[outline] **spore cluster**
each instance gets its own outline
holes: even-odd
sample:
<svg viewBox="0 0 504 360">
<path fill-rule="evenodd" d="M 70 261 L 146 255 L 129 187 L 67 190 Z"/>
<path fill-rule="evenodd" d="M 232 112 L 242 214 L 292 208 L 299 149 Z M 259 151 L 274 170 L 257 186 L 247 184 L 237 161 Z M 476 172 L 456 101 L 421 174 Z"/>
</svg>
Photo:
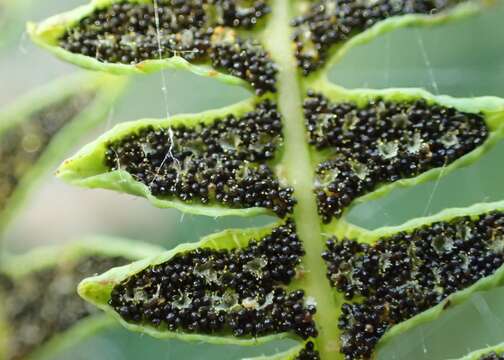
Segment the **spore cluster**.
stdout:
<svg viewBox="0 0 504 360">
<path fill-rule="evenodd" d="M 449 295 L 469 287 L 482 279 L 495 273 L 504 264 L 504 214 L 500 212 L 493 212 L 475 217 L 461 217 L 448 221 L 438 222 L 388 237 L 381 238 L 372 244 L 363 243 L 348 239 L 330 239 L 327 244 L 328 249 L 322 256 L 327 264 L 327 275 L 331 283 L 348 300 L 342 305 L 338 326 L 342 330 L 341 341 L 341 351 L 347 360 L 366 359 L 370 358 L 377 343 L 387 330 L 429 309 L 445 300 Z"/>
<path fill-rule="evenodd" d="M 238 29 L 251 29 L 271 10 L 265 1 L 243 2 L 239 0 L 189 0 L 158 0 L 153 2 L 141 3 L 125 1 L 115 3 L 109 6 L 97 9 L 89 15 L 81 19 L 76 25 L 69 27 L 59 40 L 59 45 L 70 52 L 95 58 L 101 62 L 142 66 L 141 62 L 147 60 L 158 60 L 179 56 L 190 62 L 199 63 L 211 63 L 213 67 L 245 80 L 255 89 L 258 95 L 275 90 L 276 66 L 260 43 L 250 38 L 243 38 L 238 35 Z"/>
<path fill-rule="evenodd" d="M 289 220 L 284 225 L 274 228 L 271 233 L 259 239 L 252 240 L 246 247 L 227 250 L 218 250 L 204 247 L 178 254 L 169 260 L 149 267 L 128 277 L 113 289 L 109 303 L 122 318 L 131 323 L 154 326 L 173 331 L 180 330 L 202 334 L 228 334 L 238 337 L 258 337 L 276 333 L 293 332 L 303 338 L 314 337 L 317 333 L 313 317 L 316 311 L 315 304 L 310 304 L 305 297 L 303 289 L 289 291 L 284 288 L 296 275 L 296 268 L 300 263 L 304 251 L 300 241 L 296 234 L 295 225 Z"/>
<path fill-rule="evenodd" d="M 376 1 L 366 0 L 323 0 L 313 2 L 306 13 L 299 16 L 292 21 L 292 25 L 295 29 L 293 37 L 296 49 L 296 55 L 299 67 L 306 76 L 324 65 L 331 51 L 336 44 L 346 41 L 381 21 L 395 16 L 411 14 L 425 14 L 429 15 L 452 7 L 461 1 L 457 0 L 380 0 Z"/>
<path fill-rule="evenodd" d="M 89 255 L 74 261 L 63 262 L 55 266 L 51 266 L 27 273 L 21 277 L 13 277 L 7 274 L 0 274 L 0 300 L 2 315 L 7 324 L 7 360 L 18 360 L 25 359 L 34 351 L 74 325 L 80 320 L 99 313 L 97 309 L 80 298 L 76 291 L 78 283 L 84 278 L 120 265 L 125 265 L 129 261 L 121 257 L 104 257 L 100 255 Z"/>
<path fill-rule="evenodd" d="M 415 177 L 429 170 L 446 166 L 483 144 L 489 135 L 489 131 L 481 114 L 466 113 L 453 108 L 431 103 L 421 99 L 405 101 L 394 101 L 377 98 L 361 105 L 351 102 L 332 102 L 321 94 L 310 92 L 304 103 L 305 116 L 310 142 L 316 150 L 329 154 L 328 159 L 320 163 L 316 171 L 315 188 L 320 214 L 325 222 L 329 222 L 333 217 L 339 217 L 354 199 L 373 191 L 380 185 L 391 183 L 403 179 Z"/>
<path fill-rule="evenodd" d="M 267 100 L 258 104 L 254 110 L 241 116 L 229 115 L 210 124 L 202 123 L 194 127 L 182 125 L 161 128 L 149 126 L 108 145 L 106 156 L 106 165 L 113 170 L 125 170 L 137 180 L 147 185 L 153 195 L 170 199 L 174 197 L 186 203 L 218 204 L 233 208 L 263 207 L 271 210 L 282 218 L 292 212 L 295 201 L 292 196 L 294 189 L 282 185 L 268 162 L 274 159 L 275 155 L 282 143 L 282 125 L 280 116 L 274 103 Z"/>
</svg>

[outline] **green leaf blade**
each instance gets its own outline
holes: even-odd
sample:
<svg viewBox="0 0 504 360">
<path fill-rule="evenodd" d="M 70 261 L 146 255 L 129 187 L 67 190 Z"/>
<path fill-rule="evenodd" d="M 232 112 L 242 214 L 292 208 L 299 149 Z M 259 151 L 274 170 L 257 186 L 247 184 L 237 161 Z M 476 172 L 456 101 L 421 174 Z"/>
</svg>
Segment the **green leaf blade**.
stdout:
<svg viewBox="0 0 504 360">
<path fill-rule="evenodd" d="M 222 5 L 218 3 L 199 4 L 187 3 L 188 8 L 195 7 L 197 12 L 190 20 L 184 20 L 188 15 L 180 8 L 180 4 L 169 4 L 160 1 L 153 6 L 151 1 L 121 0 L 93 1 L 91 3 L 52 17 L 39 24 L 28 23 L 27 30 L 34 43 L 49 51 L 60 59 L 91 70 L 103 71 L 119 75 L 145 74 L 168 69 L 189 71 L 197 75 L 214 78 L 225 83 L 255 89 L 258 95 L 274 90 L 273 78 L 264 83 L 261 76 L 270 76 L 269 71 L 275 72 L 274 66 L 260 48 L 260 44 L 248 41 L 261 28 L 255 24 L 261 23 L 260 19 L 268 13 L 267 7 L 256 11 L 252 16 L 242 9 L 234 9 L 218 10 Z M 127 4 L 140 11 L 148 11 L 149 29 L 136 29 L 134 22 L 127 29 L 135 28 L 123 34 L 103 33 L 96 37 L 101 41 L 97 46 L 96 55 L 73 52 L 62 46 L 62 41 L 73 32 L 81 34 L 70 41 L 78 41 L 83 36 L 87 36 L 88 29 L 81 29 L 85 21 L 101 11 L 106 11 L 116 5 L 119 7 L 113 11 L 122 11 L 120 7 Z M 243 51 L 253 53 L 264 58 L 259 64 L 270 68 L 266 73 L 251 74 L 252 69 L 236 71 L 224 61 L 219 61 L 221 46 L 226 47 L 227 51 L 235 51 L 235 46 L 242 47 L 236 54 Z M 99 55 L 101 47 L 105 53 L 109 39 L 114 43 L 114 51 L 132 52 L 130 61 L 104 59 Z M 173 12 L 172 25 L 175 29 L 160 27 L 154 23 L 154 15 L 157 8 L 160 18 L 167 12 Z M 220 19 L 214 18 L 214 12 L 223 11 L 235 15 L 238 25 L 234 23 L 228 24 L 228 18 Z M 144 53 L 151 46 L 142 44 L 144 38 L 157 41 L 158 49 L 148 57 Z M 133 12 L 133 15 L 126 15 L 126 19 L 131 16 L 144 16 Z M 143 46 L 144 50 L 136 52 L 132 50 Z M 137 38 L 126 41 L 133 33 Z M 203 19 L 198 19 L 201 15 L 198 11 L 204 11 Z M 250 16 L 255 22 L 242 18 Z M 119 28 L 117 21 L 113 28 Z M 165 36 L 169 43 L 164 44 Z M 92 41 L 85 46 L 91 46 Z M 242 39 L 241 34 L 247 35 Z M 165 49 L 169 54 L 164 54 Z M 252 27 L 254 32 L 250 34 Z"/>
<path fill-rule="evenodd" d="M 475 351 L 463 357 L 457 360 L 499 360 L 499 358 L 503 356 L 504 352 L 504 344 L 498 344 L 498 345 L 487 347 L 487 348 Z"/>
<path fill-rule="evenodd" d="M 433 96 L 420 89 L 346 90 L 328 84 L 324 78 L 330 65 L 336 62 L 352 47 L 372 40 L 386 32 L 409 26 L 431 26 L 462 18 L 477 13 L 487 5 L 483 2 L 467 2 L 437 14 L 408 15 L 382 19 L 366 30 L 358 29 L 349 33 L 349 39 L 333 45 L 324 63 L 309 76 L 303 78 L 299 76 L 290 38 L 292 29 L 289 24 L 292 15 L 297 15 L 297 5 L 306 6 L 307 1 L 293 2 L 286 0 L 272 1 L 273 16 L 263 33 L 256 32 L 278 65 L 278 96 L 279 108 L 285 120 L 285 146 L 268 164 L 280 181 L 293 186 L 298 203 L 292 215 L 307 250 L 302 265 L 306 267 L 286 287 L 289 291 L 301 286 L 320 308 L 314 318 L 321 330 L 320 336 L 314 340 L 322 359 L 342 359 L 349 343 L 362 340 L 355 348 L 359 351 L 373 341 L 375 324 L 361 324 L 367 334 L 343 334 L 337 329 L 344 299 L 340 292 L 333 301 L 331 288 L 324 278 L 326 269 L 320 257 L 323 247 L 323 239 L 327 233 L 357 239 L 359 245 L 374 246 L 383 238 L 409 232 L 437 221 L 450 221 L 460 216 L 468 216 L 474 219 L 479 214 L 495 210 L 502 211 L 502 203 L 478 204 L 466 209 L 449 209 L 438 215 L 415 219 L 398 227 L 390 227 L 369 231 L 348 223 L 345 217 L 353 205 L 379 197 L 400 186 L 413 186 L 429 180 L 435 180 L 460 167 L 476 161 L 502 137 L 504 130 L 504 101 L 498 98 L 456 99 L 445 96 Z M 344 100 L 363 104 L 379 97 L 399 102 L 419 98 L 464 112 L 480 114 L 489 133 L 483 144 L 450 163 L 440 164 L 415 176 L 378 184 L 376 188 L 365 194 L 361 194 L 345 207 L 341 217 L 324 226 L 318 217 L 313 187 L 314 168 L 320 160 L 332 155 L 329 151 L 309 151 L 301 104 L 302 96 L 309 88 L 319 91 L 337 100 Z M 249 216 L 268 212 L 268 207 L 231 208 L 213 203 L 205 205 L 194 202 L 186 202 L 153 195 L 150 181 L 139 181 L 144 174 L 124 170 L 120 160 L 116 167 L 110 165 L 110 149 L 120 149 L 109 145 L 128 136 L 138 136 L 142 127 L 163 127 L 168 131 L 184 125 L 194 126 L 199 115 L 167 120 L 142 120 L 113 130 L 61 166 L 59 175 L 68 182 L 91 188 L 105 188 L 144 197 L 158 207 L 173 207 L 187 212 L 214 216 L 231 215 Z M 160 338 L 174 338 L 221 343 L 237 343 L 248 345 L 293 334 L 282 333 L 255 338 L 236 338 L 226 334 L 204 335 L 179 331 L 168 331 L 162 327 L 126 320 L 128 314 L 119 315 L 114 293 L 119 286 L 121 292 L 131 282 L 138 281 L 148 288 L 152 286 L 141 278 L 153 269 L 207 246 L 201 243 L 194 245 L 185 245 L 170 252 L 119 268 L 114 269 L 102 275 L 84 280 L 79 287 L 81 296 L 113 316 L 126 328 Z M 140 73 L 153 71 L 168 67 L 186 67 L 205 76 L 221 75 L 197 64 L 188 64 L 181 56 L 159 61 L 151 59 L 136 65 L 106 64 L 97 60 L 92 54 L 88 57 L 67 52 L 57 46 L 62 34 L 77 23 L 77 15 L 72 22 L 60 17 L 44 29 L 31 25 L 34 40 L 70 62 L 97 70 L 122 73 Z M 391 338 L 421 323 L 435 320 L 448 308 L 465 301 L 473 292 L 486 290 L 502 284 L 502 267 L 493 273 L 458 291 L 453 292 L 436 305 L 406 320 L 392 325 L 378 344 L 377 350 Z M 213 250 L 247 246 L 248 231 L 243 239 L 230 241 L 238 232 L 216 235 L 212 244 L 208 245 Z M 321 11 L 330 12 L 339 6 L 336 1 L 321 1 L 314 4 Z M 141 319 L 154 320 L 140 303 L 146 299 L 122 292 L 142 306 Z M 315 34 L 328 37 L 338 29 L 339 23 Z M 93 1 L 93 9 L 111 5 L 113 0 Z M 240 111 L 229 108 L 214 113 L 220 117 Z M 294 350 L 268 358 L 295 358 Z M 173 142 L 164 131 L 165 145 Z M 362 6 L 383 6 L 373 1 Z M 195 268 L 188 272 L 193 276 L 201 272 Z M 351 358 L 362 359 L 359 353 L 351 353 Z M 376 16 L 370 15 L 370 20 L 376 22 Z M 150 300 L 160 299 L 155 294 Z M 396 273 L 409 273 L 400 269 Z M 133 285 L 134 290 L 144 290 Z M 352 2 L 343 6 L 353 7 Z"/>
<path fill-rule="evenodd" d="M 331 19 L 318 18 L 321 14 L 321 9 L 331 10 L 320 1 L 311 8 L 305 15 L 309 14 L 303 23 L 298 20 L 295 27 L 296 32 L 298 65 L 309 83 L 324 77 L 333 65 L 337 64 L 352 48 L 372 41 L 382 35 L 395 30 L 408 27 L 428 27 L 441 25 L 455 21 L 459 21 L 479 13 L 494 4 L 493 2 L 477 1 L 454 1 L 447 8 L 438 10 L 434 7 L 433 12 L 426 14 L 421 11 L 410 10 L 408 14 L 385 15 L 378 9 L 374 8 L 372 3 L 366 10 L 371 12 L 378 10 L 379 14 L 377 19 L 373 19 L 374 26 L 361 28 L 350 25 L 350 33 L 345 29 L 338 28 L 338 24 Z M 303 39 L 302 27 L 307 25 L 316 29 L 319 24 L 323 24 L 328 21 L 332 21 L 332 28 L 337 32 L 342 32 L 342 39 L 334 39 L 334 34 L 325 41 L 317 40 L 317 45 L 321 48 L 313 50 L 313 35 L 308 35 L 308 39 Z M 342 21 L 346 17 L 351 17 L 354 10 L 349 8 L 350 14 L 344 15 Z M 339 16 L 337 12 L 331 16 L 335 18 Z M 311 24 L 312 19 L 318 19 L 315 23 Z M 320 34 L 312 29 L 316 33 L 315 38 Z M 337 6 L 332 10 L 338 10 Z"/>
<path fill-rule="evenodd" d="M 6 360 L 20 357 L 34 359 L 47 359 L 87 337 L 116 324 L 112 319 L 88 308 L 74 291 L 79 280 L 111 265 L 134 260 L 160 253 L 163 249 L 156 246 L 108 237 L 93 237 L 62 247 L 51 247 L 37 248 L 26 254 L 10 256 L 3 260 L 0 274 L 7 279 L 7 283 L 0 282 L 0 330 L 3 345 L 0 349 L 0 358 Z M 33 309 L 43 308 L 50 312 L 51 307 L 57 306 L 58 316 L 53 318 L 38 313 Z M 32 327 L 37 328 L 37 334 L 31 339 L 23 335 Z"/>
<path fill-rule="evenodd" d="M 313 342 L 308 342 L 294 347 L 284 352 L 268 356 L 262 356 L 251 358 L 245 358 L 241 360 L 305 360 L 303 359 L 317 360 L 318 352 L 315 348 Z M 307 348 L 310 347 L 310 349 Z"/>
<path fill-rule="evenodd" d="M 268 356 L 267 355 L 250 358 L 244 358 L 241 360 L 292 360 L 296 359 L 297 355 L 302 348 L 302 346 L 300 345 L 296 347 L 281 353 L 276 354 Z"/>
<path fill-rule="evenodd" d="M 30 191 L 35 187 L 37 180 L 61 159 L 81 136 L 106 118 L 113 104 L 121 93 L 126 83 L 125 79 L 106 75 L 79 74 L 72 77 L 62 79 L 38 90 L 0 113 L 0 138 L 2 142 L 0 152 L 3 163 L 0 181 L 2 185 L 0 205 L 0 229 L 5 227 L 19 208 Z M 55 112 L 60 116 L 55 116 Z"/>
<path fill-rule="evenodd" d="M 162 120 L 142 120 L 121 124 L 81 150 L 78 154 L 63 163 L 56 174 L 65 181 L 85 187 L 110 189 L 147 198 L 153 205 L 163 208 L 174 208 L 191 213 L 213 216 L 224 216 L 228 215 L 251 216 L 275 212 L 283 218 L 289 211 L 289 189 L 282 175 L 279 160 L 282 150 L 282 136 L 278 128 L 282 125 L 273 104 L 269 99 L 261 100 L 252 99 L 226 108 L 193 115 L 181 115 Z M 206 182 L 200 190 L 205 190 L 205 194 L 200 195 L 195 191 L 188 200 L 183 189 L 194 185 L 192 178 L 198 178 L 199 183 Z M 177 176 L 172 186 L 158 194 L 153 192 L 159 181 L 161 185 L 172 172 Z M 143 162 L 128 157 L 121 152 L 127 147 L 139 150 L 144 158 Z M 246 201 L 242 191 L 240 202 L 231 202 L 242 187 L 255 196 L 254 202 Z M 217 149 L 212 143 L 211 131 L 214 137 L 221 137 L 227 145 L 221 144 Z M 228 188 L 220 189 L 218 176 L 227 176 Z M 258 191 L 250 187 L 263 180 L 268 188 Z M 244 148 L 257 153 L 243 158 Z M 164 135 L 166 140 L 149 140 Z M 156 163 L 155 155 L 160 159 L 163 154 L 161 162 Z M 232 166 L 230 174 L 225 166 Z M 147 171 L 140 167 L 149 165 Z M 265 116 L 263 120 L 259 117 L 261 113 Z M 161 145 L 165 151 L 158 150 Z"/>
<path fill-rule="evenodd" d="M 218 286 L 225 277 L 233 278 L 235 273 L 246 273 L 258 270 L 255 280 L 250 279 L 250 291 L 261 283 L 262 269 L 273 269 L 275 264 L 264 254 L 265 263 L 255 270 L 247 268 L 256 258 L 244 261 L 243 270 L 239 264 L 234 271 L 229 266 L 234 263 L 228 263 L 224 260 L 224 269 L 213 271 L 212 264 L 217 263 L 219 254 L 236 254 L 236 256 L 246 256 L 248 249 L 254 249 L 264 241 L 266 246 L 275 246 L 275 237 L 280 236 L 280 242 L 291 230 L 291 225 L 281 223 L 262 228 L 239 230 L 229 230 L 204 238 L 198 243 L 180 245 L 174 249 L 154 257 L 136 262 L 119 268 L 115 268 L 103 274 L 83 280 L 79 286 L 78 291 L 81 297 L 110 314 L 129 330 L 145 333 L 151 336 L 162 339 L 175 338 L 192 341 L 201 341 L 220 344 L 252 345 L 284 338 L 299 338 L 291 331 L 280 331 L 275 328 L 253 336 L 248 334 L 239 335 L 230 331 L 237 326 L 227 322 L 234 316 L 241 316 L 240 311 L 257 312 L 255 316 L 274 316 L 269 313 L 271 306 L 284 306 L 280 297 L 264 298 L 257 294 L 254 300 L 246 297 L 247 289 L 240 290 L 233 284 Z M 129 290 L 125 290 L 129 285 L 152 276 L 151 272 L 177 265 L 181 259 L 189 259 L 200 254 L 208 254 L 209 258 L 199 265 L 190 265 L 193 270 L 182 270 L 177 272 L 194 278 L 190 283 L 203 280 L 205 296 L 211 304 L 207 306 L 194 305 L 192 312 L 197 313 L 204 308 L 209 312 L 216 311 L 227 319 L 214 330 L 185 329 L 189 324 L 177 325 L 173 328 L 168 327 L 168 318 L 152 325 L 147 318 L 139 319 L 134 318 L 130 319 L 123 314 L 123 308 L 132 304 L 136 306 L 154 306 L 159 312 L 168 307 L 180 309 L 180 317 L 185 306 L 190 306 L 197 293 L 180 285 L 174 277 L 166 283 L 157 283 L 157 278 L 152 278 L 145 287 L 136 287 L 131 295 Z M 271 291 L 279 296 L 281 287 L 294 279 L 275 280 L 270 290 L 268 285 L 263 290 L 259 288 L 253 291 Z M 178 288 L 182 300 L 173 300 L 170 290 Z M 117 305 L 118 299 L 125 301 L 123 305 Z M 287 286 L 290 290 L 294 283 Z M 263 284 L 269 284 L 267 279 Z"/>
<path fill-rule="evenodd" d="M 447 210 L 435 216 L 414 220 L 399 227 L 379 229 L 373 232 L 350 232 L 342 227 L 339 234 L 328 242 L 328 251 L 322 255 L 328 266 L 328 276 L 339 304 L 341 349 L 347 354 L 359 358 L 373 355 L 393 338 L 421 324 L 431 322 L 440 317 L 447 309 L 465 302 L 476 292 L 488 291 L 504 284 L 504 263 L 502 259 L 503 239 L 503 201 L 495 203 L 479 204 L 469 208 Z M 364 348 L 354 347 L 360 334 L 364 336 L 367 331 L 377 340 L 375 344 Z"/>
<path fill-rule="evenodd" d="M 358 204 L 382 197 L 399 187 L 412 187 L 430 180 L 438 180 L 457 169 L 474 163 L 497 144 L 504 136 L 504 101 L 496 97 L 488 97 L 465 99 L 446 96 L 435 96 L 421 89 L 347 90 L 322 81 L 315 86 L 318 92 L 305 99 L 305 112 L 312 145 L 311 154 L 314 165 L 317 169 L 316 189 L 320 211 L 327 223 L 346 216 L 351 209 Z M 333 188 L 336 184 L 335 178 L 340 180 L 339 188 L 349 186 L 354 193 L 344 192 L 335 200 L 340 201 L 331 211 L 331 202 L 337 192 Z M 422 114 L 430 109 L 438 109 L 420 121 L 414 118 L 415 112 Z M 386 122 L 391 122 L 395 133 L 390 134 L 383 130 Z M 381 148 L 390 146 L 394 151 L 388 158 Z M 410 148 L 416 141 L 419 145 L 415 153 Z M 394 124 L 396 118 L 405 121 L 405 125 Z M 412 167 L 411 171 L 400 164 L 405 161 Z M 428 129 L 422 127 L 428 120 L 433 125 Z M 443 137 L 455 139 L 451 143 L 443 142 Z M 352 180 L 345 180 L 340 177 L 348 173 Z M 361 146 L 352 153 L 352 146 Z M 317 100 L 319 105 L 314 111 L 314 104 Z M 442 122 L 438 132 L 434 129 Z M 442 165 L 436 158 L 444 159 Z M 390 110 L 398 107 L 402 111 Z M 392 116 L 389 111 L 396 111 Z M 367 157 L 363 160 L 364 151 Z"/>
</svg>

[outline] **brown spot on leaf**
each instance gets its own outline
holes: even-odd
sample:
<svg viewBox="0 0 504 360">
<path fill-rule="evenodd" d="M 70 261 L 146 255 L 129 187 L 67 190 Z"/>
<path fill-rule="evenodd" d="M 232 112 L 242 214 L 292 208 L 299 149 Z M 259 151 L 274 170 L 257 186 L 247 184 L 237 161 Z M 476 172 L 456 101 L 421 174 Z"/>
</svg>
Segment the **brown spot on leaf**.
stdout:
<svg viewBox="0 0 504 360">
<path fill-rule="evenodd" d="M 451 301 L 449 298 L 443 305 L 443 310 L 445 310 L 449 307 L 451 306 Z"/>
</svg>

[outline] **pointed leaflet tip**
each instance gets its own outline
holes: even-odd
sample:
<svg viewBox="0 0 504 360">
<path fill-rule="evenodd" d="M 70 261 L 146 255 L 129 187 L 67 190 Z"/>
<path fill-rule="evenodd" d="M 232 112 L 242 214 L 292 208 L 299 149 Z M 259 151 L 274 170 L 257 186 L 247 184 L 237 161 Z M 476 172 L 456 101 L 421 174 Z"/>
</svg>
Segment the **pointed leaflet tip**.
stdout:
<svg viewBox="0 0 504 360">
<path fill-rule="evenodd" d="M 142 285 L 133 289 L 133 293 L 124 292 L 125 286 L 136 278 L 166 267 L 168 262 L 179 261 L 181 257 L 208 251 L 218 254 L 224 251 L 238 248 L 243 250 L 251 246 L 252 251 L 261 251 L 256 246 L 258 239 L 262 241 L 277 241 L 288 232 L 294 230 L 286 223 L 280 227 L 276 224 L 260 228 L 229 230 L 206 237 L 198 243 L 183 244 L 174 249 L 122 267 L 114 268 L 101 275 L 89 278 L 82 281 L 78 288 L 79 295 L 83 298 L 111 315 L 125 327 L 130 330 L 144 333 L 159 338 L 176 338 L 226 344 L 251 345 L 288 337 L 297 338 L 296 334 L 275 328 L 270 332 L 247 336 L 234 335 L 224 329 L 207 332 L 203 331 L 189 331 L 185 328 L 170 329 L 166 323 L 156 325 L 147 320 L 134 320 L 121 313 L 123 307 L 130 309 L 129 304 L 142 308 L 147 304 L 164 307 L 167 303 L 177 307 L 178 301 L 165 293 L 160 284 L 156 284 L 156 278 L 151 278 L 146 288 Z M 182 286 L 180 294 L 188 294 L 186 299 L 180 302 L 191 301 L 193 295 L 191 291 L 185 293 L 184 287 L 174 280 L 173 286 Z M 283 301 L 280 296 L 277 301 Z M 124 300 L 124 305 L 118 305 Z M 284 306 L 282 302 L 277 306 Z M 270 235 L 277 239 L 271 239 Z M 267 311 L 273 311 L 270 307 Z"/>
<path fill-rule="evenodd" d="M 103 71 L 112 74 L 123 75 L 142 74 L 146 74 L 166 69 L 175 69 L 189 71 L 196 75 L 215 78 L 225 83 L 250 88 L 249 83 L 241 78 L 228 74 L 220 72 L 207 65 L 199 64 L 193 64 L 181 56 L 175 54 L 171 57 L 162 59 L 156 58 L 141 61 L 133 64 L 108 62 L 102 61 L 94 57 L 68 51 L 59 45 L 60 39 L 71 28 L 78 25 L 83 19 L 91 15 L 96 11 L 107 7 L 118 2 L 113 0 L 95 0 L 88 4 L 76 8 L 70 11 L 55 15 L 39 23 L 27 22 L 26 29 L 28 34 L 33 42 L 62 60 L 90 70 Z M 138 1 L 128 0 L 133 4 L 138 3 Z"/>
<path fill-rule="evenodd" d="M 77 291 L 80 297 L 86 301 L 94 305 L 99 308 L 103 309 L 107 304 L 109 298 L 113 288 L 117 284 L 114 280 L 107 277 L 101 276 L 94 276 L 96 277 L 87 278 L 80 282 L 78 286 Z M 110 275 L 109 273 L 106 274 Z"/>
<path fill-rule="evenodd" d="M 250 216 L 275 213 L 282 218 L 292 211 L 292 192 L 276 174 L 276 158 L 282 147 L 281 122 L 274 103 L 268 99 L 263 100 L 253 99 L 229 107 L 197 114 L 180 115 L 167 119 L 145 119 L 117 125 L 95 141 L 89 144 L 60 166 L 57 176 L 70 183 L 89 188 L 99 188 L 113 190 L 146 198 L 155 206 L 163 208 L 175 208 L 190 213 L 211 216 Z M 218 176 L 230 179 L 236 186 L 223 189 Z M 265 183 L 266 189 L 254 187 L 250 183 Z M 221 138 L 222 148 L 211 144 Z M 214 140 L 209 140 L 210 132 L 217 133 Z M 248 132 L 252 132 L 255 140 L 250 141 Z M 234 187 L 242 191 L 233 193 Z M 273 193 L 271 198 L 267 193 Z"/>
<path fill-rule="evenodd" d="M 276 227 L 283 223 L 279 222 L 260 228 L 238 229 L 240 230 L 229 229 L 207 236 L 197 243 L 193 244 L 182 244 L 171 250 L 156 254 L 157 247 L 149 248 L 144 246 L 136 249 L 137 252 L 142 251 L 147 258 L 124 266 L 113 268 L 102 274 L 84 279 L 78 286 L 78 294 L 85 300 L 100 308 L 109 308 L 108 303 L 113 288 L 129 277 L 154 264 L 158 264 L 167 261 L 176 255 L 182 253 L 200 248 L 229 249 L 244 247 L 254 238 L 264 236 L 272 231 Z M 132 244 L 128 246 L 136 246 Z"/>
<path fill-rule="evenodd" d="M 90 303 L 98 307 L 105 305 L 107 301 L 107 293 L 110 293 L 113 287 L 113 284 L 104 281 L 102 282 L 97 281 L 93 278 L 89 278 L 84 280 L 79 283 L 77 291 L 80 297 Z"/>
</svg>

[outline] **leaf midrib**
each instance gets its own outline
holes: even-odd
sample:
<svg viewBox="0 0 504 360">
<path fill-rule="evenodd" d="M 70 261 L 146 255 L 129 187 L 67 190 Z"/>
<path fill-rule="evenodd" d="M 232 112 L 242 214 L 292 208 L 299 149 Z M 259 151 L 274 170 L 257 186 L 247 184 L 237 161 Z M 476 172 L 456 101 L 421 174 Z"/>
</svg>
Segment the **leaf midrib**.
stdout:
<svg viewBox="0 0 504 360">
<path fill-rule="evenodd" d="M 272 57 L 278 65 L 279 71 L 277 80 L 278 98 L 278 105 L 284 121 L 284 143 L 285 149 L 282 164 L 289 182 L 295 190 L 294 195 L 298 203 L 295 208 L 293 217 L 296 224 L 299 237 L 303 242 L 306 253 L 303 263 L 305 273 L 303 277 L 297 284 L 305 290 L 307 297 L 312 297 L 316 300 L 317 312 L 315 319 L 319 335 L 316 340 L 320 354 L 322 360 L 340 358 L 337 334 L 338 313 L 336 303 L 329 282 L 326 278 L 326 269 L 321 257 L 324 248 L 313 185 L 314 173 L 307 138 L 302 105 L 302 93 L 301 80 L 298 75 L 297 64 L 292 49 L 290 20 L 292 16 L 291 2 L 287 0 L 275 0 L 273 4 L 273 8 L 265 41 L 267 47 Z"/>
</svg>

